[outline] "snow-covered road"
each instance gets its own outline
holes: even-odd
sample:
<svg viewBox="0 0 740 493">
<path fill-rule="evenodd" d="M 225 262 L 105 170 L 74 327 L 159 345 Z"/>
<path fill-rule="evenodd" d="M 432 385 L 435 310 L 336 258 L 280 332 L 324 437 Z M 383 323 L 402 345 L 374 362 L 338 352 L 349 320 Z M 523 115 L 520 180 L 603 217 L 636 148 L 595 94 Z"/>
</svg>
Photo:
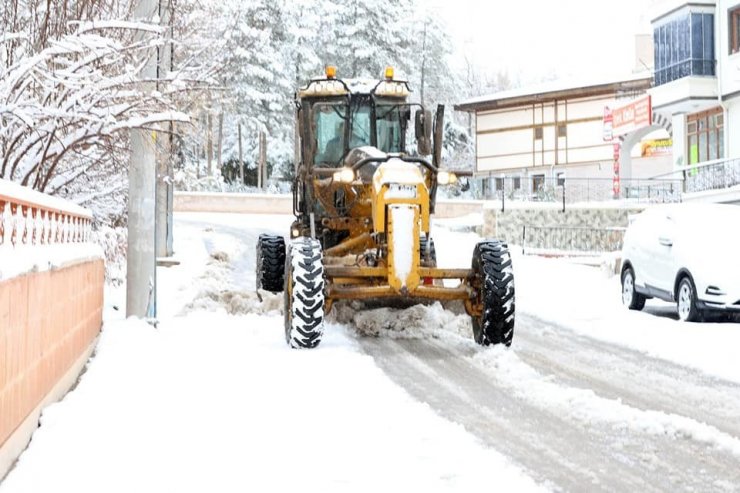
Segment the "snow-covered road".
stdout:
<svg viewBox="0 0 740 493">
<path fill-rule="evenodd" d="M 28 491 L 394 491 L 404 489 L 430 491 L 740 491 L 740 365 L 735 358 L 740 344 L 740 324 L 681 324 L 670 318 L 671 307 L 653 303 L 647 313 L 629 313 L 619 305 L 619 282 L 595 269 L 557 260 L 514 256 L 519 308 L 513 348 L 480 348 L 472 342 L 468 318 L 436 305 L 359 311 L 338 304 L 319 350 L 290 351 L 284 343 L 280 296 L 267 296 L 261 303 L 254 293 L 254 245 L 260 231 L 286 232 L 291 218 L 278 216 L 176 215 L 176 247 L 182 266 L 160 271 L 160 327 L 155 330 L 140 322 L 108 319 L 96 354 L 76 390 L 43 414 L 42 426 L 16 468 L 0 486 L 0 493 Z M 434 234 L 441 266 L 467 266 L 476 236 L 436 226 Z"/>
</svg>

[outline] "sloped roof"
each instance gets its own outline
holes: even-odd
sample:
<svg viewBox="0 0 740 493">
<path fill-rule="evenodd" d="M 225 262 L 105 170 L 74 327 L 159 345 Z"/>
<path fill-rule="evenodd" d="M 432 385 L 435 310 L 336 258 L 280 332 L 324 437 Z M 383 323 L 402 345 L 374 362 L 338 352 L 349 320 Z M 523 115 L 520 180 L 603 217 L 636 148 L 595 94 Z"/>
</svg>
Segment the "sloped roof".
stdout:
<svg viewBox="0 0 740 493">
<path fill-rule="evenodd" d="M 469 99 L 455 105 L 455 110 L 474 112 L 534 103 L 569 97 L 575 97 L 604 94 L 620 91 L 646 90 L 652 86 L 652 73 L 643 72 L 629 76 L 607 79 L 603 78 L 572 78 L 555 80 L 540 84 L 508 90 Z"/>
</svg>

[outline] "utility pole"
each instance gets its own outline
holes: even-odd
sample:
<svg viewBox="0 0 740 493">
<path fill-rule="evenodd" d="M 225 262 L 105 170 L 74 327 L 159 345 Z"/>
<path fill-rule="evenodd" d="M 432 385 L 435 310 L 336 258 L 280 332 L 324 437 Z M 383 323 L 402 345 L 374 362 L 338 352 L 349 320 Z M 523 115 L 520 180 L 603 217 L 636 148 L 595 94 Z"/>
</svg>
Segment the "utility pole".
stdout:
<svg viewBox="0 0 740 493">
<path fill-rule="evenodd" d="M 156 162 L 155 155 L 156 133 L 143 129 L 132 129 L 130 134 L 131 146 L 129 173 L 127 270 L 127 316 L 134 316 L 142 318 L 154 318 L 156 314 L 156 268 L 155 245 Z M 134 10 L 134 19 L 142 21 L 151 21 L 158 12 L 157 0 L 139 0 Z M 150 50 L 146 55 L 146 62 L 142 71 L 142 77 L 145 81 L 157 79 L 157 56 Z M 154 88 L 152 82 L 141 82 L 140 89 L 145 92 L 152 92 Z M 135 35 L 138 40 L 143 40 L 147 34 L 138 30 Z"/>
</svg>

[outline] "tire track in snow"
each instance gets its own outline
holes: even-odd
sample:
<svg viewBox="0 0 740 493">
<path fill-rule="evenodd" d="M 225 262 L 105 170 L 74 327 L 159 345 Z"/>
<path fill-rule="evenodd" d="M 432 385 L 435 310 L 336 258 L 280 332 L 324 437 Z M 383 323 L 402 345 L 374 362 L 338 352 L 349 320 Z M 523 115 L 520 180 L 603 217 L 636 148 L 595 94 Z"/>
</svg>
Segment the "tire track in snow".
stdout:
<svg viewBox="0 0 740 493">
<path fill-rule="evenodd" d="M 641 410 L 652 410 L 684 416 L 700 423 L 704 423 L 735 437 L 740 437 L 740 385 L 709 376 L 695 370 L 617 345 L 584 336 L 566 328 L 554 325 L 529 315 L 518 314 L 518 323 L 523 330 L 518 330 L 515 339 L 515 351 L 519 358 L 534 368 L 552 375 L 562 384 L 577 387 L 587 383 L 589 388 L 602 397 L 619 400 L 624 403 Z"/>
<path fill-rule="evenodd" d="M 554 383 L 551 376 L 541 375 L 518 358 L 515 351 L 485 350 L 458 344 L 445 338 L 441 341 L 429 339 L 381 339 L 360 338 L 360 343 L 388 375 L 417 398 L 428 403 L 444 417 L 460 423 L 486 443 L 519 463 L 535 478 L 562 490 L 617 491 L 684 491 L 699 490 L 734 491 L 740 480 L 736 456 L 708 444 L 717 444 L 733 450 L 740 444 L 735 438 L 685 418 L 664 417 L 652 411 L 644 412 L 627 406 L 616 400 L 605 399 L 586 389 L 588 381 L 581 382 L 581 389 Z"/>
</svg>

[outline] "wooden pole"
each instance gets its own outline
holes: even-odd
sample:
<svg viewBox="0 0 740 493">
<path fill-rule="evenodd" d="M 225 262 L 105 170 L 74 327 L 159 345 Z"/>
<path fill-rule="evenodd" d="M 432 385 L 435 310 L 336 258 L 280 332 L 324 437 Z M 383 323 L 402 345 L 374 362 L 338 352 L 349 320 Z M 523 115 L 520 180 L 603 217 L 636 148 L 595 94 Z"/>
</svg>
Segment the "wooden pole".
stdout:
<svg viewBox="0 0 740 493">
<path fill-rule="evenodd" d="M 266 135 L 264 131 L 261 131 L 259 141 L 259 156 L 258 179 L 258 188 L 263 189 L 266 176 Z"/>
<path fill-rule="evenodd" d="M 212 118 L 210 111 L 206 115 L 207 125 L 207 143 L 206 147 L 207 159 L 207 176 L 212 176 L 213 145 Z"/>
<path fill-rule="evenodd" d="M 243 162 L 242 139 L 242 127 L 240 122 L 238 125 L 238 150 L 239 170 L 238 174 L 239 178 L 241 184 L 244 185 L 244 169 Z"/>
<path fill-rule="evenodd" d="M 223 112 L 219 112 L 218 128 L 218 132 L 217 155 L 217 165 L 220 171 L 222 165 L 222 154 L 223 132 L 223 123 L 224 117 Z"/>
</svg>

